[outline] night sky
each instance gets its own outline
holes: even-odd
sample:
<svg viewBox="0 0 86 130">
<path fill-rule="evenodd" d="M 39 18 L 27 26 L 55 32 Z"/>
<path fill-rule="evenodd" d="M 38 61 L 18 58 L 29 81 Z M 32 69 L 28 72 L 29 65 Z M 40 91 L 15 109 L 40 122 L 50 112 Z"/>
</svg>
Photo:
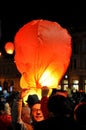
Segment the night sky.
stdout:
<svg viewBox="0 0 86 130">
<path fill-rule="evenodd" d="M 8 41 L 13 41 L 14 37 L 14 36 L 18 30 L 20 28 L 25 24 L 30 21 L 36 19 L 44 19 L 58 22 L 61 25 L 66 28 L 69 27 L 75 27 L 79 26 L 86 25 L 86 7 L 83 6 L 86 4 L 82 3 L 78 2 L 79 3 L 72 2 L 72 0 L 68 1 L 70 2 L 62 1 L 58 2 L 57 0 L 44 1 L 40 0 L 40 1 L 35 0 L 29 1 L 31 0 L 21 0 L 19 4 L 17 0 L 17 2 L 12 0 L 11 2 L 7 3 L 7 1 L 3 1 L 3 4 L 0 4 L 0 18 L 1 22 L 2 38 L 1 43 L 0 45 L 2 49 L 3 47 L 3 45 Z"/>
</svg>

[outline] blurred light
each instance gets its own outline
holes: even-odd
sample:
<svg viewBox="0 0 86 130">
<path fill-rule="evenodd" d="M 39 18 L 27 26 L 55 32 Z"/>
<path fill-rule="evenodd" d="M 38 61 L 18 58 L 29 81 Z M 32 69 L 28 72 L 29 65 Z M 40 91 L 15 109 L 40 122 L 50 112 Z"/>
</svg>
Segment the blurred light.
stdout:
<svg viewBox="0 0 86 130">
<path fill-rule="evenodd" d="M 0 53 L 0 57 L 2 55 L 1 51 Z"/>
<path fill-rule="evenodd" d="M 5 45 L 5 50 L 7 54 L 13 54 L 14 50 L 14 44 L 11 42 L 7 42 Z"/>
</svg>

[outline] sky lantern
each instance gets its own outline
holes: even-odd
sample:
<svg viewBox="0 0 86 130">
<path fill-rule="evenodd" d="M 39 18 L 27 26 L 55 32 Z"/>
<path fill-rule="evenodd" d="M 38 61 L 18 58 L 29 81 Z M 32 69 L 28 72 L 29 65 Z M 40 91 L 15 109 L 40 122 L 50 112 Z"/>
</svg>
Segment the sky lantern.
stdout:
<svg viewBox="0 0 86 130">
<path fill-rule="evenodd" d="M 14 50 L 14 44 L 11 42 L 7 42 L 5 45 L 5 50 L 7 54 L 13 54 Z"/>
<path fill-rule="evenodd" d="M 72 51 L 71 41 L 71 37 L 67 30 L 59 25 L 57 22 L 54 22 L 46 20 L 38 19 L 40 20 L 32 20 L 32 21 L 27 23 L 22 27 L 19 29 L 14 38 L 15 51 L 15 55 L 14 57 L 17 68 L 21 74 L 20 84 L 21 88 L 30 88 L 39 89 L 43 87 L 44 86 L 46 86 L 50 88 L 57 88 L 60 81 L 63 76 L 67 70 L 68 67 L 70 62 L 70 59 Z"/>
</svg>

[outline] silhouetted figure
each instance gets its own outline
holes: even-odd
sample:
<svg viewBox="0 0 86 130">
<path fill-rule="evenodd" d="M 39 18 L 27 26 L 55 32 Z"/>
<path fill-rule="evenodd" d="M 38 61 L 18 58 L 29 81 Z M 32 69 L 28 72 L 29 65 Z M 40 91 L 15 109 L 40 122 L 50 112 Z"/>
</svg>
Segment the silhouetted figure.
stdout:
<svg viewBox="0 0 86 130">
<path fill-rule="evenodd" d="M 74 118 L 76 122 L 79 127 L 80 128 L 84 130 L 86 130 L 86 102 L 82 102 L 78 103 L 75 107 L 74 112 Z"/>
<path fill-rule="evenodd" d="M 77 125 L 75 124 L 74 120 L 70 114 L 71 112 L 71 108 L 69 102 L 65 96 L 58 94 L 54 94 L 56 95 L 53 95 L 49 97 L 47 106 L 50 113 L 51 117 L 50 117 L 47 119 L 43 121 L 39 122 L 35 125 L 34 130 L 46 130 L 50 129 L 54 130 L 52 129 L 56 130 L 58 129 L 59 130 L 63 129 L 66 130 L 73 130 L 77 129 Z"/>
</svg>

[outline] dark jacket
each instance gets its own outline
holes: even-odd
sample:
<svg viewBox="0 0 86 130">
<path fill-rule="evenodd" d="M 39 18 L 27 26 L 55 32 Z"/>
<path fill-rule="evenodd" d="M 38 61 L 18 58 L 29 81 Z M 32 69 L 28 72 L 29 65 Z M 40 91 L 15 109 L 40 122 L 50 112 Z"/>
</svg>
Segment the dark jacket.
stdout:
<svg viewBox="0 0 86 130">
<path fill-rule="evenodd" d="M 56 129 L 60 130 L 62 129 L 63 130 L 76 130 L 78 127 L 75 123 L 73 119 L 68 117 L 62 116 L 63 117 L 59 116 L 55 116 L 57 117 L 52 117 L 43 121 L 39 122 L 34 126 L 34 130 L 49 130 L 47 129 L 52 130 L 58 130 Z"/>
</svg>

